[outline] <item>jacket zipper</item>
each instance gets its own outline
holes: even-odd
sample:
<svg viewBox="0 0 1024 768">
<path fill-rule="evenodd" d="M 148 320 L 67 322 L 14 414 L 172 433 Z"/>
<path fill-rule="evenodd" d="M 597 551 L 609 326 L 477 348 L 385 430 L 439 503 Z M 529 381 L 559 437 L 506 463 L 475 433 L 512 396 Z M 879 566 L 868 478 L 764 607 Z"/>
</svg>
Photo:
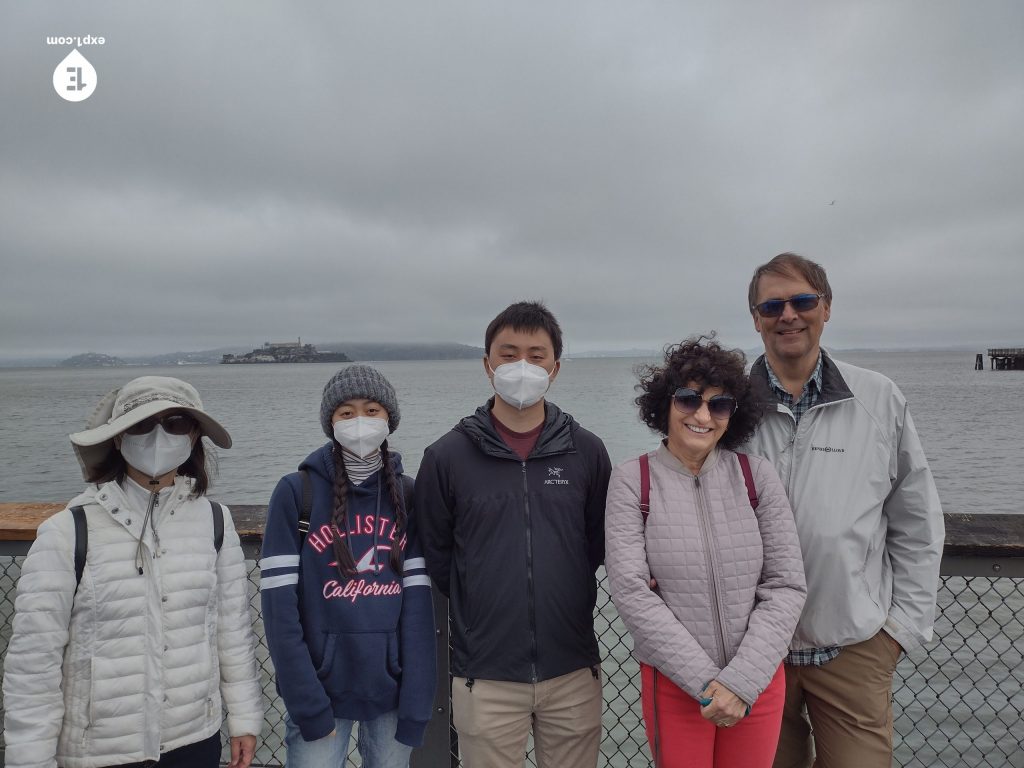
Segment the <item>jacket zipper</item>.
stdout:
<svg viewBox="0 0 1024 768">
<path fill-rule="evenodd" d="M 144 571 L 145 551 L 143 544 L 147 523 L 150 523 L 151 518 L 153 511 L 158 499 L 158 489 L 154 487 L 151 491 L 146 513 L 143 519 L 136 551 L 135 564 L 139 575 L 143 575 Z M 155 526 L 154 529 L 154 548 L 159 546 L 155 533 Z"/>
<path fill-rule="evenodd" d="M 537 651 L 535 605 L 532 552 L 532 530 L 528 491 L 527 464 L 524 459 L 521 463 L 523 480 L 527 567 L 528 607 L 530 625 L 531 647 L 531 683 L 537 683 Z"/>
<path fill-rule="evenodd" d="M 792 500 L 793 483 L 796 464 L 795 444 L 802 424 L 807 416 L 817 410 L 837 403 L 846 402 L 846 399 L 824 402 L 819 402 L 807 410 L 798 422 L 791 409 L 788 409 L 788 413 L 793 422 L 793 427 L 785 451 L 789 453 L 788 470 L 783 481 L 785 490 L 788 497 Z"/>
<path fill-rule="evenodd" d="M 700 523 L 705 546 L 704 550 L 712 601 L 714 608 L 713 615 L 718 645 L 718 666 L 723 669 L 726 665 L 726 657 L 724 636 L 723 621 L 718 593 L 716 573 L 712 551 L 713 542 L 711 528 L 707 513 L 699 477 L 694 476 L 695 492 L 697 497 Z"/>
</svg>

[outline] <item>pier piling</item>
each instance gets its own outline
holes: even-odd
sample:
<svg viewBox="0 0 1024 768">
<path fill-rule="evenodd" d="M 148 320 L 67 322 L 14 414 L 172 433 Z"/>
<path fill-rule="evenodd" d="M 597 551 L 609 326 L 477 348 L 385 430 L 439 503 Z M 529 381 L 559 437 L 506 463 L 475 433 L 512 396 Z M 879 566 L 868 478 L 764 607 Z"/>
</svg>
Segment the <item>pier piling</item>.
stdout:
<svg viewBox="0 0 1024 768">
<path fill-rule="evenodd" d="M 987 353 L 990 359 L 990 370 L 1024 370 L 1024 348 L 990 348 Z M 978 357 L 979 361 L 981 357 L 979 353 Z"/>
</svg>

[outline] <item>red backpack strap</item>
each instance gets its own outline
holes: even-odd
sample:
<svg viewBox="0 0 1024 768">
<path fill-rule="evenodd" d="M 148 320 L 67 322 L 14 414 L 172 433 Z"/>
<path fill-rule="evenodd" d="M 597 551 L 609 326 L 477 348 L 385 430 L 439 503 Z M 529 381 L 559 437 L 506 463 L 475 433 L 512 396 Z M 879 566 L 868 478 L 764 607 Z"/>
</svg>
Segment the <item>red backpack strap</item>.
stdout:
<svg viewBox="0 0 1024 768">
<path fill-rule="evenodd" d="M 640 471 L 640 501 L 639 506 L 645 527 L 650 509 L 650 478 L 649 457 L 646 452 L 639 457 Z"/>
<path fill-rule="evenodd" d="M 752 509 L 756 510 L 758 506 L 759 502 L 751 470 L 748 456 L 744 453 L 737 452 L 736 454 L 739 461 L 744 478 L 750 504 Z"/>
</svg>

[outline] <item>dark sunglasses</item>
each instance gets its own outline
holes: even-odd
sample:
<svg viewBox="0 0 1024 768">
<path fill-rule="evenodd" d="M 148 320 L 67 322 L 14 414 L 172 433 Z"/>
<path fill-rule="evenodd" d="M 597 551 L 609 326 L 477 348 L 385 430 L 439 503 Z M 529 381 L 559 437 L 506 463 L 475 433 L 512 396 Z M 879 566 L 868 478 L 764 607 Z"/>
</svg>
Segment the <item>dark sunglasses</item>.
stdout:
<svg viewBox="0 0 1024 768">
<path fill-rule="evenodd" d="M 753 307 L 761 317 L 777 317 L 781 316 L 787 303 L 791 305 L 795 312 L 806 312 L 816 308 L 824 294 L 805 293 L 793 296 L 787 299 L 771 299 L 758 304 Z"/>
<path fill-rule="evenodd" d="M 127 428 L 125 432 L 132 435 L 142 435 L 147 434 L 160 425 L 167 433 L 175 435 L 186 435 L 191 433 L 197 424 L 194 418 L 184 414 L 173 414 L 162 416 L 154 416 L 137 423 Z"/>
<path fill-rule="evenodd" d="M 687 415 L 692 414 L 699 410 L 702 405 L 706 402 L 710 416 L 717 419 L 725 419 L 731 417 L 738 407 L 736 399 L 728 395 L 717 395 L 705 400 L 701 394 L 690 388 L 678 388 L 672 396 L 673 405 L 681 412 Z"/>
</svg>

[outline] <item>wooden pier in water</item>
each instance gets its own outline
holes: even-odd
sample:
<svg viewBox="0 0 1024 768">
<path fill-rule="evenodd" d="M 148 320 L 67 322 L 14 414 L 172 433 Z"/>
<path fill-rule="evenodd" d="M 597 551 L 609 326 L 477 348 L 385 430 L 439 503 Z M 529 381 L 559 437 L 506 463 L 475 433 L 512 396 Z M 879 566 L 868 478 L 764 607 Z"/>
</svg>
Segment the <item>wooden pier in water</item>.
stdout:
<svg viewBox="0 0 1024 768">
<path fill-rule="evenodd" d="M 1024 370 L 1024 348 L 992 348 L 987 351 L 990 361 L 990 370 Z M 978 353 L 976 357 L 975 370 L 984 370 L 982 353 Z"/>
</svg>

